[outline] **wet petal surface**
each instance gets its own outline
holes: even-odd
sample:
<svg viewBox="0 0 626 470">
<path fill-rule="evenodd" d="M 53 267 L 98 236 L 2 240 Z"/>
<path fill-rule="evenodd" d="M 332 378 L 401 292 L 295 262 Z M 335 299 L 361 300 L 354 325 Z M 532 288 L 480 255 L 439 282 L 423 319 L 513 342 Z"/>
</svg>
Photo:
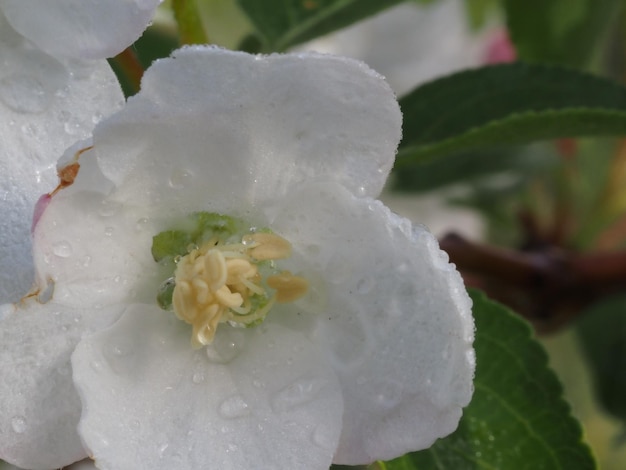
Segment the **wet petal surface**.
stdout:
<svg viewBox="0 0 626 470">
<path fill-rule="evenodd" d="M 258 469 L 328 468 L 337 444 L 341 427 L 342 399 L 334 373 L 322 354 L 301 334 L 276 324 L 268 324 L 252 329 L 237 329 L 223 325 L 209 349 L 191 350 L 189 343 L 189 327 L 168 314 L 153 307 L 136 305 L 112 328 L 82 340 L 73 356 L 74 377 L 83 403 L 80 433 L 100 468 L 110 469 L 126 467 L 160 469 L 213 467 L 227 469 L 253 468 Z"/>
</svg>

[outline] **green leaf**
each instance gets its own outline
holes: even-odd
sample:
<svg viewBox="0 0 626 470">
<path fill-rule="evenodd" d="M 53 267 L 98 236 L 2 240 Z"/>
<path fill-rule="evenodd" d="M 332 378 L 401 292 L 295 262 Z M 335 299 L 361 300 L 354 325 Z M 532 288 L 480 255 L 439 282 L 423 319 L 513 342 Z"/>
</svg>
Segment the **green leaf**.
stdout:
<svg viewBox="0 0 626 470">
<path fill-rule="evenodd" d="M 579 423 L 571 416 L 569 406 L 562 398 L 562 388 L 554 373 L 547 366 L 547 356 L 541 345 L 535 340 L 528 324 L 501 305 L 491 301 L 483 293 L 471 292 L 476 328 L 475 346 L 477 362 L 474 398 L 465 410 L 457 431 L 447 438 L 437 441 L 430 449 L 410 454 L 380 466 L 388 470 L 470 470 L 481 469 L 500 470 L 543 469 L 582 470 L 595 468 L 595 462 L 587 445 L 582 442 L 582 432 Z"/>
<path fill-rule="evenodd" d="M 218 45 L 230 49 L 236 49 L 244 38 L 250 35 L 255 30 L 247 16 L 240 8 L 237 0 L 176 0 L 184 2 L 192 3 L 195 10 L 194 27 L 201 27 L 205 38 L 205 42 Z"/>
<path fill-rule="evenodd" d="M 619 295 L 597 303 L 584 313 L 576 325 L 577 334 L 591 369 L 596 395 L 605 409 L 626 424 L 626 295 Z"/>
<path fill-rule="evenodd" d="M 504 4 L 507 15 L 508 29 L 520 59 L 530 61 L 553 62 L 577 66 L 586 66 L 598 47 L 610 29 L 611 21 L 618 16 L 619 10 L 624 3 L 620 0 L 505 0 Z"/>
<path fill-rule="evenodd" d="M 404 167 L 394 172 L 394 188 L 403 191 L 409 191 L 422 192 L 440 189 L 445 186 L 457 183 L 470 183 L 473 189 L 475 185 L 485 182 L 485 177 L 504 172 L 515 176 L 513 186 L 518 182 L 527 180 L 541 174 L 561 163 L 557 156 L 547 151 L 545 146 L 536 145 L 532 146 L 494 147 L 480 151 L 466 152 L 451 155 L 444 159 L 433 159 L 414 166 Z"/>
<path fill-rule="evenodd" d="M 153 242 L 151 250 L 154 260 L 158 262 L 164 260 L 172 260 L 177 256 L 183 256 L 188 252 L 187 248 L 193 240 L 188 232 L 180 230 L 170 230 L 168 231 L 164 231 L 153 237 Z"/>
<path fill-rule="evenodd" d="M 252 0 L 238 0 L 240 5 L 255 26 L 264 44 L 265 52 L 282 51 L 292 46 L 344 27 L 401 2 L 401 0 Z"/>
<path fill-rule="evenodd" d="M 205 33 L 204 28 L 199 13 L 197 0 L 172 0 L 171 5 L 178 27 L 181 44 L 201 44 L 208 43 L 208 39 Z"/>
<path fill-rule="evenodd" d="M 568 137 L 626 135 L 626 88 L 609 80 L 566 68 L 517 63 L 485 67 L 452 75 L 421 86 L 399 101 L 404 115 L 403 132 L 404 138 L 401 144 L 397 165 L 433 157 L 499 145 L 515 145 L 540 140 Z"/>
<path fill-rule="evenodd" d="M 479 28 L 484 26 L 490 18 L 492 18 L 500 4 L 500 0 L 465 0 L 466 9 L 470 20 L 471 25 L 475 28 Z"/>
</svg>

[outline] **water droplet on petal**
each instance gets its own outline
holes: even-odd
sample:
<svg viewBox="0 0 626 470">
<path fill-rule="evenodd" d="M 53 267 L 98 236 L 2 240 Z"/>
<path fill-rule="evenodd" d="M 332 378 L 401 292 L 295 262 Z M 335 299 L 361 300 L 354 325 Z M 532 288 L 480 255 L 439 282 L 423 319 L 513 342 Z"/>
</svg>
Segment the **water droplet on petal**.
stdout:
<svg viewBox="0 0 626 470">
<path fill-rule="evenodd" d="M 55 255 L 61 258 L 66 258 L 72 255 L 73 251 L 71 245 L 66 241 L 62 241 L 53 245 L 52 250 Z"/>
<path fill-rule="evenodd" d="M 314 444 L 324 449 L 332 449 L 336 446 L 336 442 L 334 441 L 330 432 L 328 428 L 323 425 L 318 425 L 314 430 L 311 438 Z"/>
<path fill-rule="evenodd" d="M 21 434 L 25 432 L 27 427 L 27 422 L 24 416 L 14 416 L 11 420 L 11 425 L 14 432 L 18 434 Z"/>
<path fill-rule="evenodd" d="M 167 443 L 163 443 L 158 446 L 158 453 L 159 457 L 163 458 L 169 446 L 169 444 Z"/>
<path fill-rule="evenodd" d="M 236 358 L 241 352 L 245 346 L 246 342 L 246 336 L 244 332 L 233 328 L 227 328 L 222 326 L 218 331 L 214 339 L 213 343 L 206 347 L 206 353 L 209 360 L 214 363 L 221 364 L 227 364 Z"/>
<path fill-rule="evenodd" d="M 102 202 L 99 210 L 99 214 L 103 217 L 110 217 L 114 215 L 121 208 L 121 204 L 117 202 L 110 201 L 104 200 Z"/>
<path fill-rule="evenodd" d="M 177 168 L 172 171 L 168 183 L 171 188 L 176 189 L 180 189 L 188 185 L 193 175 L 189 171 L 184 169 Z"/>
<path fill-rule="evenodd" d="M 114 230 L 113 227 L 106 227 L 104 232 L 105 236 L 109 237 L 112 236 Z"/>
<path fill-rule="evenodd" d="M 382 382 L 376 387 L 372 388 L 378 392 L 375 392 L 375 402 L 380 406 L 386 409 L 389 409 L 394 407 L 400 403 L 402 396 L 402 384 L 395 381 L 385 381 L 387 382 Z"/>
<path fill-rule="evenodd" d="M 204 373 L 199 371 L 200 372 L 195 372 L 192 377 L 192 379 L 193 383 L 198 384 L 200 384 L 204 382 L 205 380 L 205 375 Z"/>
<path fill-rule="evenodd" d="M 133 431 L 138 431 L 140 427 L 140 421 L 135 419 L 134 419 L 130 421 L 129 425 L 129 429 Z"/>
<path fill-rule="evenodd" d="M 148 222 L 148 219 L 144 217 L 137 220 L 136 225 L 136 230 L 139 232 L 146 230 Z"/>
<path fill-rule="evenodd" d="M 314 378 L 302 378 L 282 389 L 274 398 L 272 402 L 273 409 L 277 412 L 284 412 L 303 405 L 314 400 L 324 386 L 326 382 L 322 380 Z"/>
<path fill-rule="evenodd" d="M 234 419 L 242 417 L 247 416 L 250 412 L 248 405 L 243 399 L 240 395 L 235 395 L 229 398 L 228 398 L 222 402 L 219 408 L 219 412 L 221 416 L 227 419 Z"/>
<path fill-rule="evenodd" d="M 238 450 L 238 446 L 235 444 L 231 444 L 233 443 L 229 444 L 228 445 L 226 449 L 227 453 L 230 453 L 235 452 Z"/>
</svg>

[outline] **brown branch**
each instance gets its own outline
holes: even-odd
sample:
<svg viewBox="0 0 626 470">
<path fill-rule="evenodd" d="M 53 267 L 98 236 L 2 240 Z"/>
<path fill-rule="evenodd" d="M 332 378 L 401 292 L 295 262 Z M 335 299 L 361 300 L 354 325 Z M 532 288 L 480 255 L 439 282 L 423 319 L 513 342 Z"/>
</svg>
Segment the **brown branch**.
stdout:
<svg viewBox="0 0 626 470">
<path fill-rule="evenodd" d="M 570 322 L 588 306 L 602 297 L 626 290 L 626 252 L 580 254 L 551 246 L 524 252 L 492 247 L 471 242 L 455 234 L 449 234 L 440 241 L 441 247 L 449 254 L 451 262 L 455 263 L 464 276 L 468 285 L 481 288 L 494 298 L 508 305 L 535 324 L 539 331 L 552 331 Z"/>
</svg>

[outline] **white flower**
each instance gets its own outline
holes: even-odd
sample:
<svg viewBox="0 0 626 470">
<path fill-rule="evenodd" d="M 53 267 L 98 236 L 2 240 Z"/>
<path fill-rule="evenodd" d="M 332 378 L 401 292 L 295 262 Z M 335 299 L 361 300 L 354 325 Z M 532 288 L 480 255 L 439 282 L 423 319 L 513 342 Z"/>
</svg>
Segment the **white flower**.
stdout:
<svg viewBox="0 0 626 470">
<path fill-rule="evenodd" d="M 380 73 L 384 75 L 396 93 L 402 95 L 422 83 L 465 68 L 477 66 L 483 63 L 490 35 L 484 31 L 479 33 L 471 31 L 466 11 L 466 6 L 464 0 L 440 0 L 431 4 L 423 5 L 416 2 L 406 2 L 343 30 L 313 41 L 300 48 L 304 50 L 313 50 L 347 56 L 362 60 Z"/>
<path fill-rule="evenodd" d="M 162 0 L 17 0 L 0 0 L 0 9 L 14 30 L 31 41 L 41 50 L 52 56 L 80 59 L 100 59 L 114 56 L 122 51 L 136 40 L 149 24 L 158 5 Z"/>
<path fill-rule="evenodd" d="M 391 168 L 400 134 L 401 114 L 392 92 L 379 75 L 353 60 L 315 54 L 258 56 L 199 47 L 180 50 L 172 58 L 158 61 L 145 74 L 141 92 L 120 112 L 96 126 L 92 148 L 80 155 L 81 170 L 73 185 L 54 196 L 35 229 L 34 253 L 39 286 L 54 283 L 53 299 L 43 306 L 31 301 L 4 320 L 0 340 L 9 352 L 0 354 L 0 371 L 13 388 L 0 384 L 0 446 L 33 449 L 34 442 L 71 446 L 76 441 L 60 438 L 53 426 L 66 422 L 68 434 L 79 413 L 66 368 L 69 345 L 83 337 L 72 356 L 73 378 L 82 402 L 79 437 L 101 468 L 327 469 L 331 463 L 355 464 L 390 458 L 431 445 L 434 440 L 453 431 L 471 395 L 474 363 L 471 307 L 460 277 L 428 232 L 397 216 L 376 200 Z M 174 312 L 161 309 L 155 299 L 161 285 L 169 286 L 175 275 Z M 44 368 L 52 390 L 32 383 Z M 123 312 L 121 319 L 107 330 L 100 329 Z M 17 356 L 22 371 L 13 372 Z"/>
<path fill-rule="evenodd" d="M 2 262 L 0 273 L 0 303 L 17 300 L 29 289 L 33 276 L 30 236 L 31 215 L 37 197 L 55 188 L 57 181 L 55 162 L 64 150 L 75 141 L 89 136 L 96 122 L 122 106 L 123 96 L 114 75 L 104 60 L 84 60 L 112 56 L 133 42 L 145 28 L 160 0 L 115 1 L 85 0 L 0 0 L 0 126 L 0 198 L 2 210 L 0 221 L 0 258 Z"/>
</svg>

